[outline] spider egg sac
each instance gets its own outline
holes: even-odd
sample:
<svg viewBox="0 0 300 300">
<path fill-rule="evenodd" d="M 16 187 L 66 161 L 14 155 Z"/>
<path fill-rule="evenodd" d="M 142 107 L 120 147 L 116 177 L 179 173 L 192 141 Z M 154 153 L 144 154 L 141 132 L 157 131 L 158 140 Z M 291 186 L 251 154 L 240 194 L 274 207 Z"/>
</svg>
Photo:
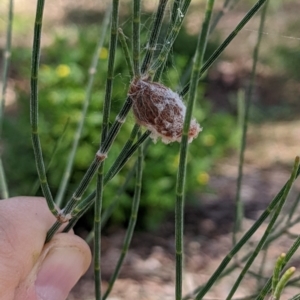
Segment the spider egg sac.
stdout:
<svg viewBox="0 0 300 300">
<path fill-rule="evenodd" d="M 145 126 L 151 133 L 150 137 L 155 141 L 160 137 L 164 143 L 168 144 L 175 141 L 180 142 L 182 135 L 183 125 L 186 108 L 182 100 L 179 95 L 163 85 L 157 82 L 151 82 L 146 79 L 140 78 L 135 78 L 131 83 L 128 94 L 131 98 L 133 102 L 133 111 L 136 121 L 140 125 Z M 188 134 L 188 139 L 189 143 L 198 136 L 198 134 L 202 129 L 195 119 L 192 119 Z"/>
</svg>

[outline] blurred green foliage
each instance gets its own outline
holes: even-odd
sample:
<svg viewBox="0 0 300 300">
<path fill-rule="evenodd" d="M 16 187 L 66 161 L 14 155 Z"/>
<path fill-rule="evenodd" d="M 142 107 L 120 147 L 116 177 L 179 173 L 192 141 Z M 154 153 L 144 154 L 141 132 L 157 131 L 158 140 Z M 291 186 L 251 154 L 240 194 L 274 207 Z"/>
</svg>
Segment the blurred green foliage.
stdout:
<svg viewBox="0 0 300 300">
<path fill-rule="evenodd" d="M 46 166 L 50 162 L 55 146 L 57 149 L 47 172 L 50 184 L 54 195 L 58 189 L 67 160 L 77 123 L 81 117 L 81 108 L 84 100 L 89 66 L 96 42 L 99 28 L 91 26 L 87 28 L 73 28 L 55 35 L 52 44 L 42 50 L 39 82 L 40 122 L 40 133 Z M 190 147 L 188 170 L 186 185 L 188 195 L 206 189 L 209 181 L 209 173 L 215 161 L 238 144 L 236 118 L 225 112 L 214 112 L 208 99 L 203 96 L 205 92 L 205 83 L 199 84 L 198 101 L 194 115 L 203 127 L 203 131 Z M 140 215 L 139 220 L 141 227 L 153 228 L 158 225 L 168 211 L 173 210 L 175 198 L 175 186 L 179 147 L 178 143 L 167 145 L 158 142 L 155 144 L 151 143 L 146 154 Z M 11 118 L 5 124 L 5 138 L 7 145 L 5 156 L 6 167 L 11 191 L 15 195 L 32 193 L 32 186 L 36 179 L 36 174 L 30 140 L 29 111 L 29 86 L 19 91 L 18 101 L 19 109 L 16 119 Z M 68 195 L 71 195 L 93 158 L 99 144 L 101 131 L 102 109 L 105 87 L 108 49 L 103 47 L 100 56 L 100 60 L 91 101 L 68 189 Z M 179 45 L 194 45 L 197 39 L 184 33 L 179 36 L 167 65 L 168 69 L 163 79 L 166 84 L 175 90 L 189 66 L 193 51 Z M 127 95 L 127 90 L 130 79 L 120 46 L 116 53 L 115 76 L 112 106 L 111 122 L 113 121 Z M 110 167 L 127 139 L 134 124 L 134 118 L 130 113 L 108 156 L 105 166 L 106 170 Z M 30 51 L 15 47 L 13 64 L 19 78 L 29 78 Z M 112 201 L 118 188 L 125 180 L 126 175 L 136 160 L 132 158 L 116 178 L 106 186 L 104 208 Z M 112 218 L 116 225 L 126 221 L 129 214 L 133 190 L 133 186 L 129 186 Z M 90 227 L 93 219 L 89 214 L 85 219 Z"/>
</svg>

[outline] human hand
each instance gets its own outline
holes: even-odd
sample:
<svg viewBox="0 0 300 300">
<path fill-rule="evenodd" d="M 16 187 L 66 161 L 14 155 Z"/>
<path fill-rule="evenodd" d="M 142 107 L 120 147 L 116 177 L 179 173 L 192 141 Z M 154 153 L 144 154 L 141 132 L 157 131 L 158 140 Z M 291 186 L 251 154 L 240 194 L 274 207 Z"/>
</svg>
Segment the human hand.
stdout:
<svg viewBox="0 0 300 300">
<path fill-rule="evenodd" d="M 47 231 L 55 221 L 55 217 L 50 212 L 44 198 L 26 197 L 16 197 L 9 199 L 0 201 L 0 300 L 65 300 L 71 289 L 86 271 L 90 264 L 91 260 L 91 253 L 87 244 L 80 238 L 72 233 L 57 233 L 49 243 L 44 244 Z"/>
</svg>

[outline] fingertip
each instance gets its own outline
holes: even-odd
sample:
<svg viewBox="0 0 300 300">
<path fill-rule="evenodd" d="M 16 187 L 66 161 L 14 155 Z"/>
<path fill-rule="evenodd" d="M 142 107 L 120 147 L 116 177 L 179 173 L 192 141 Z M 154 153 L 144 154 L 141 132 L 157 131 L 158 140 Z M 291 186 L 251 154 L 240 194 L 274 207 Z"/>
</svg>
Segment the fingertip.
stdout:
<svg viewBox="0 0 300 300">
<path fill-rule="evenodd" d="M 35 283 L 36 292 L 38 297 L 45 300 L 65 300 L 70 291 L 79 279 L 87 270 L 91 261 L 91 252 L 89 247 L 82 239 L 77 236 L 65 233 L 59 233 L 47 244 L 46 244 L 41 257 L 42 258 Z"/>
</svg>

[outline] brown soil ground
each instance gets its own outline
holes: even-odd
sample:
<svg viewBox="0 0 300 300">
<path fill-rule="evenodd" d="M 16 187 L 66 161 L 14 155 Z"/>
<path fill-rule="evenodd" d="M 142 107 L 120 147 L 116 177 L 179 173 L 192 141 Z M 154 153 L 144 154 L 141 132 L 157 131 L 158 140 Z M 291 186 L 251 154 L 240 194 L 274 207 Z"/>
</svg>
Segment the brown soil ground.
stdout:
<svg viewBox="0 0 300 300">
<path fill-rule="evenodd" d="M 231 248 L 234 211 L 234 203 L 237 168 L 237 156 L 236 154 L 218 163 L 209 184 L 213 194 L 201 195 L 201 207 L 187 207 L 185 214 L 185 263 L 183 289 L 185 294 L 192 291 L 200 285 L 205 283 Z M 258 128 L 251 126 L 249 132 L 249 145 L 246 155 L 246 161 L 242 191 L 242 197 L 245 207 L 246 218 L 243 224 L 244 233 L 251 226 L 289 177 L 289 173 L 295 154 L 299 153 L 299 147 L 300 123 L 297 121 L 263 125 Z M 174 299 L 174 279 L 175 269 L 173 217 L 168 218 L 156 233 L 142 232 L 135 234 L 119 278 L 116 282 L 109 299 L 132 299 Z M 104 291 L 119 255 L 124 235 L 124 230 L 119 230 L 103 238 L 102 268 L 103 284 Z M 269 247 L 262 277 L 268 278 L 272 272 L 275 260 L 282 252 L 286 252 L 292 244 L 294 237 L 282 236 Z M 240 271 L 243 264 L 219 283 L 207 295 L 205 299 L 225 299 Z M 91 268 L 75 288 L 68 299 L 93 299 L 93 291 L 92 270 Z M 247 275 L 235 295 L 235 299 L 256 299 L 252 296 L 264 280 L 256 280 L 254 276 Z M 258 232 L 242 250 L 238 257 L 242 257 L 254 247 L 268 225 L 264 224 Z M 286 300 L 300 291 L 298 287 L 288 287 L 281 299 Z M 300 183 L 298 179 L 289 197 L 291 203 L 300 192 Z M 259 255 L 251 269 L 254 273 L 258 273 L 262 257 Z M 299 226 L 295 226 L 290 232 L 299 233 Z M 283 215 L 287 214 L 290 205 L 288 201 Z M 296 255 L 293 265 L 297 266 L 300 262 Z"/>
</svg>

